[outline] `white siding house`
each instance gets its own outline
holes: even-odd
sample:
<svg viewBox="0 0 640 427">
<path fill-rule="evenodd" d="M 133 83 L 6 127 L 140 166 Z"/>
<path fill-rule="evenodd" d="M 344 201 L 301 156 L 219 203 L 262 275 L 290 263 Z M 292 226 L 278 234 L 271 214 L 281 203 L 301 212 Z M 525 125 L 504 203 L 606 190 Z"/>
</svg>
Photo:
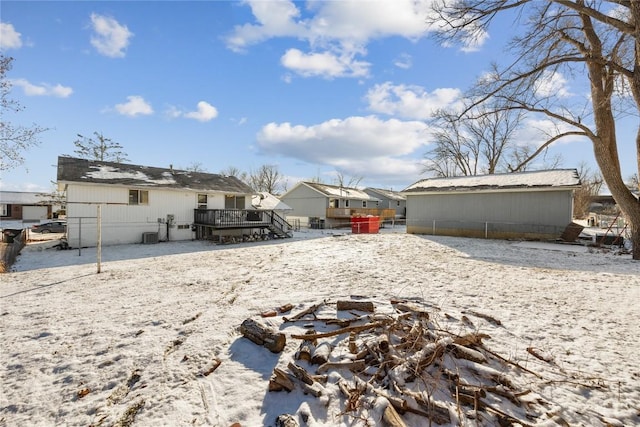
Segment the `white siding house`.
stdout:
<svg viewBox="0 0 640 427">
<path fill-rule="evenodd" d="M 380 200 L 359 189 L 355 188 L 303 181 L 297 184 L 279 198 L 293 209 L 288 214 L 288 218 L 298 221 L 303 226 L 326 228 L 350 227 L 350 217 L 358 214 L 363 215 L 369 214 L 381 216 L 390 212 L 390 218 L 394 217 L 395 213 L 377 207 Z"/>
<path fill-rule="evenodd" d="M 558 238 L 573 219 L 573 192 L 581 185 L 576 169 L 563 169 L 517 173 L 425 179 L 417 182 L 406 188 L 403 192 L 407 199 L 407 232 L 415 234 L 432 234 L 475 237 L 549 239 Z"/>
<path fill-rule="evenodd" d="M 160 241 L 186 240 L 194 238 L 193 226 L 195 209 L 243 209 L 251 207 L 251 197 L 254 191 L 235 177 L 162 168 L 80 159 L 62 156 L 58 158 L 57 182 L 60 191 L 65 191 L 67 204 L 68 242 L 71 247 L 93 246 L 97 244 L 99 214 L 103 245 L 143 242 L 143 234 L 152 233 Z"/>
</svg>

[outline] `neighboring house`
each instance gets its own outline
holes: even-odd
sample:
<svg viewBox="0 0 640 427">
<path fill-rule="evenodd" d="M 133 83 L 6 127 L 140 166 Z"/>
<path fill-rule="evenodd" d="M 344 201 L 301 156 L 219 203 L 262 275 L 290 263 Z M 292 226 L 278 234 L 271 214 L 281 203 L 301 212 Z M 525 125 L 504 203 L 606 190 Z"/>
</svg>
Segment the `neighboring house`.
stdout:
<svg viewBox="0 0 640 427">
<path fill-rule="evenodd" d="M 270 211 L 258 212 L 251 208 L 252 189 L 235 177 L 213 174 L 109 162 L 96 161 L 67 157 L 59 157 L 57 178 L 59 189 L 65 193 L 67 202 L 68 242 L 71 247 L 96 246 L 98 239 L 98 222 L 100 226 L 102 244 L 115 244 L 196 239 L 210 239 L 222 241 L 223 237 L 252 235 L 265 229 L 271 230 L 279 215 Z M 287 225 L 285 220 L 280 229 L 284 238 L 287 231 L 281 229 Z"/>
<path fill-rule="evenodd" d="M 253 195 L 252 198 L 252 205 L 254 209 L 261 210 L 273 210 L 279 213 L 284 216 L 293 209 L 279 199 L 279 198 L 268 192 L 260 192 Z"/>
<path fill-rule="evenodd" d="M 39 222 L 39 221 L 52 218 L 53 212 L 53 208 L 51 202 L 47 200 L 47 196 L 44 193 L 26 192 L 0 191 L 0 220 L 20 220 L 24 222 Z"/>
<path fill-rule="evenodd" d="M 580 180 L 576 169 L 563 169 L 504 174 L 426 179 L 416 182 L 402 191 L 407 199 L 407 232 L 414 234 L 431 234 L 474 237 L 550 239 L 558 238 L 572 221 L 573 207 L 573 193 L 580 185 Z"/>
<path fill-rule="evenodd" d="M 402 219 L 406 217 L 406 197 L 401 193 L 396 191 L 376 188 L 369 187 L 362 190 L 367 194 L 380 200 L 377 206 L 378 208 L 391 209 L 395 209 L 395 218 Z"/>
<path fill-rule="evenodd" d="M 336 228 L 350 226 L 350 218 L 355 215 L 369 215 L 380 216 L 382 220 L 395 218 L 395 210 L 386 209 L 377 207 L 380 200 L 359 189 L 311 182 L 300 182 L 280 197 L 282 201 L 291 207 L 292 211 L 288 213 L 288 219 L 294 219 L 300 222 L 301 226 L 308 226 L 312 228 Z"/>
</svg>

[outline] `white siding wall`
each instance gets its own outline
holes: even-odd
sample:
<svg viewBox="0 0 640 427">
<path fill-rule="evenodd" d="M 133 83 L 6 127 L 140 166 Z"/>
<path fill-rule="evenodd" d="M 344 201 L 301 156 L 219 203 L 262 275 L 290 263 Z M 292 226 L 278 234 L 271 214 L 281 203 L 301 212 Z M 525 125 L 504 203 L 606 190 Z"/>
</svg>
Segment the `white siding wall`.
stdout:
<svg viewBox="0 0 640 427">
<path fill-rule="evenodd" d="M 328 198 L 304 185 L 300 185 L 281 197 L 281 200 L 293 209 L 287 214 L 291 217 L 306 218 L 312 217 L 325 218 L 329 202 Z"/>
<path fill-rule="evenodd" d="M 90 247 L 97 245 L 97 206 L 101 203 L 102 227 L 102 241 L 104 245 L 131 243 L 141 243 L 143 232 L 159 232 L 159 240 L 190 240 L 194 235 L 189 226 L 193 223 L 193 210 L 197 208 L 197 192 L 163 189 L 69 184 L 67 188 L 67 202 L 68 240 L 71 247 L 86 246 Z M 130 188 L 149 191 L 149 205 L 128 205 Z M 208 193 L 208 209 L 224 209 L 225 194 L 215 194 Z M 167 215 L 174 215 L 174 223 L 167 227 Z"/>
</svg>

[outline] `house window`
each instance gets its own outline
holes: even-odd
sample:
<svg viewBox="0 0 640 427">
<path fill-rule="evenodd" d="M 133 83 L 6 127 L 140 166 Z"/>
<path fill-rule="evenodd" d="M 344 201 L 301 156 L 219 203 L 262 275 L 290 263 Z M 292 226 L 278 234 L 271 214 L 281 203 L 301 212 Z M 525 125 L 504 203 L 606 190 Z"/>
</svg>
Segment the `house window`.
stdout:
<svg viewBox="0 0 640 427">
<path fill-rule="evenodd" d="M 348 208 L 349 206 L 349 199 L 345 200 L 345 207 Z"/>
<path fill-rule="evenodd" d="M 367 207 L 367 202 L 363 200 L 362 203 L 362 207 L 365 208 Z"/>
<path fill-rule="evenodd" d="M 9 212 L 8 205 L 6 204 L 0 204 L 0 216 L 4 217 L 9 216 Z"/>
<path fill-rule="evenodd" d="M 225 198 L 225 209 L 244 209 L 245 207 L 245 197 L 243 196 L 226 195 Z"/>
<path fill-rule="evenodd" d="M 129 205 L 148 205 L 148 191 L 144 190 L 129 190 Z"/>
<path fill-rule="evenodd" d="M 206 194 L 198 194 L 197 197 L 198 209 L 207 209 L 208 205 L 208 198 Z"/>
<path fill-rule="evenodd" d="M 400 202 L 398 199 L 397 204 L 398 208 L 400 206 Z"/>
</svg>

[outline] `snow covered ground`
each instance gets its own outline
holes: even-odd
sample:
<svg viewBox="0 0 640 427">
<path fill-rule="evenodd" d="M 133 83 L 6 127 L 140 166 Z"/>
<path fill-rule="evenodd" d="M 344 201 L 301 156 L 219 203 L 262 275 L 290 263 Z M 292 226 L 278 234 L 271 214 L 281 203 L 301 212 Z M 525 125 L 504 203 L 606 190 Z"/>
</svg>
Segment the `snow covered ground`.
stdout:
<svg viewBox="0 0 640 427">
<path fill-rule="evenodd" d="M 54 242 L 35 242 L 26 246 L 10 273 L 0 276 L 0 426 L 187 426 L 272 426 L 278 414 L 292 413 L 302 425 L 359 426 L 380 424 L 380 407 L 362 404 L 359 414 L 344 413 L 344 399 L 330 377 L 322 398 L 303 394 L 299 387 L 291 393 L 266 391 L 274 367 L 287 368 L 300 342 L 289 335 L 304 332 L 303 323 L 283 323 L 281 315 L 261 320 L 260 313 L 293 303 L 292 315 L 325 300 L 328 304 L 356 297 L 372 302 L 392 316 L 391 299 L 413 301 L 430 311 L 435 322 L 462 318 L 465 314 L 473 319 L 473 331 L 491 336 L 484 342 L 495 352 L 541 377 L 514 377 L 545 405 L 538 418 L 526 420 L 530 425 L 613 426 L 640 426 L 640 264 L 626 255 L 615 255 L 570 245 L 408 235 L 400 228 L 383 230 L 377 235 L 354 235 L 349 232 L 300 231 L 292 239 L 221 246 L 199 241 L 104 247 L 98 275 L 96 248 L 65 251 L 49 249 Z M 238 328 L 248 318 L 267 322 L 288 335 L 285 351 L 275 354 L 243 337 Z M 428 425 L 422 416 L 405 413 L 404 420 L 410 426 Z M 477 425 L 458 416 L 451 403 L 452 425 Z M 526 351 L 532 346 L 549 357 L 550 362 L 539 361 Z M 484 313 L 488 318 L 474 317 L 468 313 Z"/>
</svg>

